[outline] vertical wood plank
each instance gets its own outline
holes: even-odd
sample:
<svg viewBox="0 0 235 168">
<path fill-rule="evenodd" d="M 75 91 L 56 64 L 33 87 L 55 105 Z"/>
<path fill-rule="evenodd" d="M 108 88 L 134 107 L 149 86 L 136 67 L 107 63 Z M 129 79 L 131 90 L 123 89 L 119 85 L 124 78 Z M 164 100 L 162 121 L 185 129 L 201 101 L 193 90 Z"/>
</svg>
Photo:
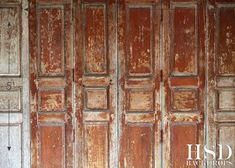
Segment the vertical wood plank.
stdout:
<svg viewBox="0 0 235 168">
<path fill-rule="evenodd" d="M 187 153 L 188 149 L 187 144 L 193 143 L 194 146 L 197 143 L 203 146 L 204 144 L 204 104 L 205 74 L 205 69 L 204 65 L 205 61 L 205 5 L 204 1 L 198 0 L 187 1 L 181 0 L 174 1 L 172 0 L 163 1 L 163 48 L 163 56 L 165 68 L 163 72 L 164 80 L 164 91 L 165 103 L 163 116 L 163 165 L 167 167 L 182 167 L 187 166 Z M 179 151 L 180 148 L 182 153 L 176 156 L 176 151 Z M 199 154 L 203 159 L 203 151 Z M 198 166 L 203 168 L 203 163 Z M 178 126 L 174 127 L 176 123 Z M 179 144 L 180 141 L 183 144 Z"/>
<path fill-rule="evenodd" d="M 15 0 L 11 1 L 5 0 L 0 1 L 0 147 L 0 167 L 4 167 L 9 168 L 14 167 L 18 168 L 23 167 L 27 168 L 30 167 L 30 149 L 29 115 L 29 106 L 28 95 L 29 89 L 28 85 L 29 81 L 28 76 L 29 71 L 28 56 L 28 17 L 28 13 L 24 10 L 28 4 L 27 0 Z"/>
<path fill-rule="evenodd" d="M 208 62 L 207 65 L 207 90 L 208 94 L 207 109 L 208 137 L 207 135 L 208 146 L 216 146 L 219 144 L 225 145 L 229 145 L 234 152 L 234 141 L 227 141 L 231 138 L 234 139 L 233 136 L 235 134 L 234 125 L 235 121 L 234 102 L 235 102 L 234 91 L 235 72 L 234 65 L 234 53 L 235 47 L 234 43 L 235 39 L 235 10 L 235 1 L 225 1 L 209 0 L 207 3 L 207 55 Z M 229 168 L 235 165 L 234 158 L 233 156 L 226 161 L 228 161 L 225 166 Z M 227 152 L 224 152 L 223 157 L 226 158 L 228 154 Z M 220 153 L 216 152 L 216 158 L 218 158 Z M 212 165 L 208 165 L 209 168 L 214 166 Z"/>
<path fill-rule="evenodd" d="M 119 106 L 120 112 L 119 123 L 120 148 L 119 167 L 161 167 L 160 132 L 160 122 L 161 118 L 160 105 L 160 35 L 160 1 L 136 0 L 129 1 L 121 0 L 119 6 L 120 4 L 118 19 L 118 29 L 119 67 L 119 91 Z"/>
<path fill-rule="evenodd" d="M 116 63 L 117 57 L 116 53 L 117 49 L 116 44 L 116 1 L 96 0 L 84 0 L 80 1 L 75 1 L 75 84 L 76 96 L 75 100 L 76 104 L 75 114 L 76 118 L 75 139 L 75 165 L 80 168 L 93 167 L 117 167 L 118 156 L 117 149 L 118 140 L 117 137 L 117 96 L 117 67 Z"/>
<path fill-rule="evenodd" d="M 32 146 L 31 150 L 32 164 L 32 168 L 41 167 L 53 167 L 68 168 L 73 167 L 73 137 L 72 114 L 72 80 L 73 76 L 72 71 L 73 66 L 72 61 L 72 11 L 71 0 L 61 1 L 37 0 L 30 0 L 30 14 L 29 18 L 30 36 L 30 86 L 31 116 L 31 142 Z M 52 160 L 48 160 L 49 157 Z"/>
</svg>

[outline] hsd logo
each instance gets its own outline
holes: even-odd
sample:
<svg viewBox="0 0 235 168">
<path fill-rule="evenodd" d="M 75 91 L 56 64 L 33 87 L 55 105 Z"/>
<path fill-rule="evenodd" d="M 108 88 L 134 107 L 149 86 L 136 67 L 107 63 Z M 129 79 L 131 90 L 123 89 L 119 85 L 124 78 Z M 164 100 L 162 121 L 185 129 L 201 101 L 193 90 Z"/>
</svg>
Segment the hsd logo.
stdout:
<svg viewBox="0 0 235 168">
<path fill-rule="evenodd" d="M 213 150 L 208 149 L 205 145 L 204 148 L 204 159 L 207 159 L 207 155 L 211 155 L 213 156 L 213 160 L 217 159 L 216 158 L 216 150 L 218 150 L 219 151 L 218 160 L 227 160 L 231 158 L 232 154 L 232 149 L 229 145 L 225 145 L 226 148 L 224 149 L 222 144 L 218 144 L 218 148 L 220 149 L 216 149 L 213 145 Z M 201 145 L 199 144 L 195 144 L 196 150 L 192 150 L 193 144 L 187 144 L 188 148 L 188 158 L 186 159 L 191 160 L 201 160 L 200 155 L 200 151 Z M 228 150 L 228 156 L 225 158 L 223 158 L 223 152 L 224 150 Z M 195 154 L 196 152 L 196 158 L 193 159 L 192 156 L 193 151 Z"/>
<path fill-rule="evenodd" d="M 218 144 L 215 148 L 215 146 L 212 146 L 212 149 L 210 149 L 206 146 L 203 147 L 203 150 L 202 148 L 200 144 L 187 144 L 188 150 L 187 165 L 194 165 L 204 164 L 216 166 L 226 166 L 227 164 L 232 165 L 233 163 L 229 159 L 232 157 L 233 153 L 232 149 L 229 145 L 225 144 L 227 145 Z M 204 158 L 200 158 L 201 151 L 202 149 L 204 153 Z M 213 159 L 208 159 L 211 158 Z"/>
</svg>

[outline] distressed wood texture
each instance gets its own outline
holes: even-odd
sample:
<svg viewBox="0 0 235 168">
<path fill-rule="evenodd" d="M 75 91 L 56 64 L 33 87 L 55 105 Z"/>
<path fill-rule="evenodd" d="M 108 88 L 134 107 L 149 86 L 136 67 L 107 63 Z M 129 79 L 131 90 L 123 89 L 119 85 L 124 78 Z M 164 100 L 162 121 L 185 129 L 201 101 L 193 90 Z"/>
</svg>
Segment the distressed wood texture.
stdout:
<svg viewBox="0 0 235 168">
<path fill-rule="evenodd" d="M 12 75 L 16 75 L 17 77 L 20 73 L 20 38 L 21 36 L 19 32 L 20 32 L 20 27 L 21 23 L 20 18 L 20 6 L 2 6 L 0 12 L 0 21 L 1 25 L 0 32 L 0 68 L 1 66 L 0 74 L 1 76 L 5 75 L 7 76 Z"/>
<path fill-rule="evenodd" d="M 27 6 L 27 0 L 14 0 L 10 1 L 4 0 L 0 2 L 0 167 L 10 168 L 14 167 L 15 168 L 30 167 L 29 148 L 29 143 L 30 139 L 29 132 L 29 120 L 28 80 L 28 44 L 27 40 L 28 34 L 28 13 L 24 10 Z M 9 146 L 11 150 L 7 150 Z M 26 41 L 23 44 L 22 41 Z"/>
<path fill-rule="evenodd" d="M 219 144 L 225 144 L 230 145 L 234 152 L 235 146 L 234 136 L 235 134 L 235 0 L 220 0 L 222 1 L 214 0 L 209 0 L 207 5 L 208 23 L 207 31 L 208 35 L 208 65 L 208 94 L 209 92 L 208 101 L 208 141 L 210 146 L 215 146 Z M 228 164 L 227 167 L 230 168 L 234 167 L 235 161 L 234 155 L 228 160 L 234 164 L 232 165 Z M 227 157 L 226 152 L 223 157 Z"/>
<path fill-rule="evenodd" d="M 119 122 L 120 148 L 119 165 L 121 168 L 128 167 L 142 168 L 143 167 L 160 167 L 161 162 L 160 137 L 160 54 L 160 9 L 160 1 L 134 0 L 129 1 L 121 0 L 118 18 L 119 22 L 118 29 L 119 61 L 119 95 L 120 103 L 118 104 L 120 113 Z"/>
<path fill-rule="evenodd" d="M 67 0 L 63 1 L 39 0 L 30 0 L 30 25 L 29 23 L 30 30 L 30 86 L 31 116 L 31 146 L 32 168 L 69 168 L 73 167 L 73 158 L 72 113 L 72 47 L 71 20 L 72 16 L 71 1 Z"/>
<path fill-rule="evenodd" d="M 188 149 L 187 144 L 194 144 L 198 143 L 204 146 L 204 90 L 205 70 L 204 66 L 205 54 L 205 24 L 204 1 L 165 0 L 167 1 L 163 1 L 163 27 L 164 35 L 163 44 L 164 46 L 163 51 L 163 55 L 165 66 L 163 73 L 164 79 L 165 110 L 162 117 L 163 127 L 163 146 L 164 150 L 163 157 L 163 165 L 166 167 L 172 167 L 176 168 L 183 167 L 187 167 L 187 157 Z"/>
<path fill-rule="evenodd" d="M 110 168 L 117 167 L 117 161 L 118 159 L 117 152 L 118 140 L 117 142 L 116 101 L 117 103 L 116 96 L 117 93 L 116 78 L 117 67 L 116 62 L 116 20 L 115 16 L 116 12 L 116 5 L 114 0 L 89 0 L 79 1 L 79 0 L 74 3 L 75 9 L 75 41 L 74 45 L 75 51 L 75 122 L 76 126 L 75 131 L 75 163 L 76 167 L 81 167 L 85 168 L 90 167 Z"/>
<path fill-rule="evenodd" d="M 199 144 L 203 146 L 209 141 L 209 148 L 220 143 L 231 145 L 234 150 L 235 118 L 235 61 L 235 0 L 229 0 L 112 0 L 30 0 L 29 12 L 30 44 L 30 79 L 31 151 L 32 168 L 86 168 L 90 167 L 105 168 L 151 168 L 162 167 L 171 168 L 196 167 L 186 165 L 188 153 L 187 144 Z M 20 24 L 25 23 L 21 17 L 22 10 L 18 1 L 14 0 L 1 0 L 0 5 L 0 135 L 0 149 L 4 148 L 4 157 L 0 157 L 0 165 L 11 155 L 16 159 L 6 166 L 10 167 L 21 166 L 21 161 L 25 156 L 20 153 L 27 147 L 22 140 L 26 135 L 19 132 L 24 126 L 22 120 L 22 112 L 27 111 L 27 89 L 27 75 L 27 55 L 23 59 L 22 54 L 27 46 L 23 46 L 21 32 L 25 33 Z M 12 154 L 5 149 L 7 128 L 7 114 L 9 107 L 12 115 L 17 116 L 11 124 L 13 137 L 18 137 L 11 141 L 18 148 L 13 148 Z M 204 158 L 202 149 L 200 155 Z"/>
</svg>

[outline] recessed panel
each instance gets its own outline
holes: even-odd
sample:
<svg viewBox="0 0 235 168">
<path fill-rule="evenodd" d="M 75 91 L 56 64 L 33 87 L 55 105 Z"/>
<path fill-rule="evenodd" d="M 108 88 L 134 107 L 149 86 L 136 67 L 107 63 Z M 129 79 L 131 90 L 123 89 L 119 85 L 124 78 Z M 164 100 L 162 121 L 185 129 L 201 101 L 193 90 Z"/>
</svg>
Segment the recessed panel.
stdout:
<svg viewBox="0 0 235 168">
<path fill-rule="evenodd" d="M 11 112 L 20 111 L 21 109 L 21 93 L 20 89 L 18 90 L 10 90 L 12 91 L 4 90 L 0 90 L 0 112 L 5 112 L 9 111 Z"/>
<path fill-rule="evenodd" d="M 106 74 L 107 72 L 107 58 L 106 53 L 107 55 L 106 42 L 106 29 L 107 25 L 106 20 L 106 9 L 105 5 L 85 5 L 85 29 L 84 27 L 85 35 L 85 72 L 88 74 Z"/>
<path fill-rule="evenodd" d="M 171 55 L 172 60 L 171 61 L 172 68 L 172 72 L 171 72 L 173 76 L 183 76 L 196 75 L 197 73 L 197 18 L 196 7 L 180 7 L 176 6 L 172 11 L 172 30 Z"/>
<path fill-rule="evenodd" d="M 143 123 L 141 124 L 128 124 L 127 127 L 127 135 L 126 139 L 127 147 L 126 157 L 127 161 L 127 167 L 143 168 L 144 167 L 149 168 L 154 167 L 153 162 L 153 152 L 154 148 L 153 143 L 154 142 L 153 129 L 152 125 Z"/>
<path fill-rule="evenodd" d="M 227 88 L 231 88 L 235 86 L 235 75 L 234 77 L 224 76 L 217 76 L 216 81 L 216 83 L 215 83 L 218 88 L 223 88 L 223 87 Z"/>
<path fill-rule="evenodd" d="M 57 168 L 64 168 L 64 157 L 65 151 L 64 153 L 65 147 L 65 141 L 64 143 L 65 133 L 64 126 L 58 125 L 53 125 L 43 126 L 41 125 L 39 129 L 40 129 L 40 152 L 40 167 Z"/>
<path fill-rule="evenodd" d="M 150 112 L 154 110 L 154 95 L 152 90 L 138 89 L 129 89 L 127 92 L 127 111 L 130 112 Z"/>
<path fill-rule="evenodd" d="M 217 101 L 218 105 L 218 110 L 223 111 L 234 111 L 235 109 L 235 90 L 233 89 L 230 89 L 226 90 L 219 90 L 218 93 L 218 97 Z"/>
<path fill-rule="evenodd" d="M 63 89 L 59 90 L 41 90 L 39 93 L 39 111 L 48 112 L 58 112 L 65 111 L 65 94 Z"/>
<path fill-rule="evenodd" d="M 39 75 L 42 76 L 63 76 L 64 74 L 64 37 L 65 39 L 64 30 L 64 15 L 63 8 L 61 7 L 56 7 L 52 8 L 48 7 L 41 7 L 37 9 L 38 35 L 38 41 L 39 67 Z"/>
<path fill-rule="evenodd" d="M 178 122 L 180 123 L 172 123 L 171 126 L 171 136 L 170 140 L 171 150 L 171 163 L 173 168 L 185 167 L 190 168 L 190 167 L 194 168 L 196 166 L 191 165 L 187 165 L 188 152 L 188 148 L 187 144 L 191 144 L 194 145 L 191 150 L 195 150 L 195 145 L 198 141 L 198 129 L 196 123 L 182 123 Z M 195 153 L 192 153 L 192 158 L 195 159 Z"/>
<path fill-rule="evenodd" d="M 108 124 L 106 123 L 87 123 L 85 126 L 85 147 L 87 156 L 85 165 L 87 165 L 84 167 L 97 167 L 108 168 L 109 166 L 109 132 Z"/>
<path fill-rule="evenodd" d="M 108 108 L 109 96 L 108 92 L 108 88 L 86 88 L 85 91 L 85 104 L 86 110 L 107 110 Z"/>
<path fill-rule="evenodd" d="M 126 36 L 127 46 L 127 71 L 129 76 L 148 76 L 152 74 L 153 68 L 152 63 L 153 65 L 152 46 L 153 48 L 152 41 L 152 37 L 153 33 L 152 28 L 152 8 L 150 7 L 134 7 L 132 6 L 127 9 L 128 11 L 127 16 L 127 32 Z"/>
<path fill-rule="evenodd" d="M 171 90 L 171 110 L 174 111 L 180 112 L 194 111 L 198 110 L 198 90 L 196 89 L 176 89 L 176 88 Z"/>
<path fill-rule="evenodd" d="M 0 76 L 6 76 L 8 75 L 12 76 L 16 76 L 20 75 L 20 58 L 21 54 L 20 49 L 20 33 L 21 35 L 20 28 L 21 23 L 20 21 L 19 8 L 17 7 L 8 7 L 0 6 Z"/>
<path fill-rule="evenodd" d="M 217 60 L 216 58 L 217 64 L 218 74 L 223 75 L 235 75 L 235 25 L 235 12 L 234 7 L 222 7 L 217 9 L 217 20 L 216 18 L 217 23 L 216 32 L 218 36 L 217 43 L 217 48 L 216 46 L 217 54 L 216 52 Z"/>
<path fill-rule="evenodd" d="M 22 155 L 21 150 L 22 146 L 21 131 L 22 133 L 21 126 L 22 125 L 10 125 L 10 139 L 8 139 L 9 137 L 9 130 L 8 125 L 0 125 L 0 156 L 1 154 L 0 161 L 0 167 L 3 168 L 21 168 L 22 166 L 22 162 L 21 164 L 22 159 Z M 11 146 L 11 150 L 9 151 L 7 147 L 10 146 Z"/>
<path fill-rule="evenodd" d="M 227 158 L 229 155 L 229 150 L 227 146 L 226 145 L 230 146 L 232 150 L 232 156 L 226 161 L 229 161 L 233 163 L 234 165 L 235 156 L 233 152 L 234 152 L 235 148 L 235 142 L 234 144 L 235 136 L 235 125 L 233 124 L 219 124 L 217 135 L 217 144 L 219 144 L 223 145 L 223 149 L 222 158 Z M 228 164 L 227 163 L 226 168 L 232 168 L 235 166 L 233 165 Z"/>
</svg>

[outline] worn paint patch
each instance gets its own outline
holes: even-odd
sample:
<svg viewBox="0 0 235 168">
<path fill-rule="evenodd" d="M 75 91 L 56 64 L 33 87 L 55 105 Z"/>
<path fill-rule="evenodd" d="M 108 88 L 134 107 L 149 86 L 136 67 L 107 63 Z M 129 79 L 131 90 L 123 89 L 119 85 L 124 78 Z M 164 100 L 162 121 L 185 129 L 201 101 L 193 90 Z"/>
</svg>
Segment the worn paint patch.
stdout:
<svg viewBox="0 0 235 168">
<path fill-rule="evenodd" d="M 127 93 L 127 111 L 138 112 L 149 112 L 153 111 L 154 107 L 154 98 L 153 91 L 149 90 L 142 91 L 143 89 L 136 90 L 134 89 L 130 89 Z"/>
<path fill-rule="evenodd" d="M 43 112 L 52 111 L 56 112 L 54 111 L 60 112 L 65 110 L 65 98 L 64 91 L 56 90 L 55 91 L 51 90 L 44 90 L 39 92 L 39 111 L 45 111 Z"/>
<path fill-rule="evenodd" d="M 21 109 L 21 92 L 20 90 L 8 91 L 4 90 L 6 91 L 0 91 L 0 113 L 1 111 L 5 111 L 5 112 L 10 110 L 11 111 L 20 111 Z"/>
<path fill-rule="evenodd" d="M 126 36 L 128 44 L 128 49 L 127 66 L 128 72 L 130 76 L 141 75 L 150 75 L 152 72 L 152 50 L 151 37 L 152 35 L 151 8 L 138 8 L 131 7 L 127 10 L 129 11 L 128 15 L 129 17 L 127 23 L 127 36 Z"/>
<path fill-rule="evenodd" d="M 235 110 L 235 90 L 231 89 L 232 90 L 227 89 L 229 90 L 219 90 L 218 93 L 218 97 L 217 101 L 218 105 L 218 109 L 224 111 L 231 111 Z"/>
<path fill-rule="evenodd" d="M 196 144 L 197 142 L 198 135 L 197 131 L 197 127 L 196 124 L 192 123 L 172 123 L 171 126 L 171 135 L 170 139 L 171 149 L 171 167 L 176 168 L 182 167 L 193 168 L 196 166 L 190 165 L 192 166 L 188 165 L 187 164 L 188 151 L 187 144 Z M 192 154 L 192 157 L 195 158 L 195 156 L 196 155 Z"/>
<path fill-rule="evenodd" d="M 172 111 L 194 111 L 198 109 L 198 95 L 197 90 L 193 89 L 172 89 L 171 97 L 172 95 L 171 101 L 171 105 Z"/>
<path fill-rule="evenodd" d="M 235 125 L 233 124 L 219 124 L 218 128 L 217 137 L 218 144 L 223 144 L 223 148 L 224 148 L 222 155 L 223 158 L 227 158 L 228 156 L 228 150 L 226 150 L 225 144 L 230 146 L 232 149 L 233 150 L 235 149 L 235 145 L 234 141 L 235 137 Z M 235 158 L 235 157 L 234 153 L 228 161 L 234 162 Z M 226 165 L 226 168 L 230 168 L 234 167 L 234 165 Z"/>
<path fill-rule="evenodd" d="M 40 50 L 39 57 L 40 61 L 39 63 L 40 71 L 40 75 L 43 76 L 59 76 L 64 75 L 64 19 L 63 12 L 62 8 L 39 8 L 38 14 L 39 44 L 39 52 Z"/>
<path fill-rule="evenodd" d="M 64 128 L 61 126 L 40 126 L 40 151 L 41 149 L 40 156 L 40 167 L 53 168 L 63 168 L 64 166 L 64 152 L 65 148 L 64 139 Z"/>
<path fill-rule="evenodd" d="M 22 135 L 21 134 L 22 132 L 21 125 L 12 125 L 10 126 L 11 136 L 10 142 L 11 146 L 11 150 L 10 151 L 7 149 L 8 143 L 8 129 L 7 125 L 1 125 L 0 123 L 0 152 L 1 150 L 0 156 L 1 154 L 0 161 L 0 167 L 9 168 L 20 168 L 22 167 L 21 160 L 22 162 L 21 147 L 22 149 L 21 139 Z"/>
<path fill-rule="evenodd" d="M 104 110 L 108 109 L 108 101 L 109 103 L 108 96 L 108 92 L 107 88 L 86 88 L 85 90 L 86 98 L 85 96 L 85 101 L 86 109 L 89 110 Z"/>
<path fill-rule="evenodd" d="M 109 160 L 108 162 L 109 156 L 109 142 L 108 127 L 107 123 L 93 124 L 95 123 L 89 123 L 85 125 L 85 145 L 87 156 L 86 166 L 84 167 L 95 167 L 100 168 L 98 167 L 107 168 L 109 167 Z"/>
<path fill-rule="evenodd" d="M 85 33 L 85 63 L 85 69 L 86 73 L 91 74 L 103 74 L 107 73 L 107 59 L 106 38 L 106 10 L 105 6 L 101 5 L 97 6 L 93 5 L 87 5 L 89 6 L 85 6 L 85 29 L 84 27 Z"/>
<path fill-rule="evenodd" d="M 218 72 L 221 75 L 234 75 L 235 73 L 235 12 L 234 8 L 220 8 L 219 13 L 219 20 L 217 20 L 218 24 L 217 30 L 218 32 L 218 40 L 217 38 L 218 48 L 217 57 L 216 61 L 218 61 L 218 66 L 217 64 Z"/>
<path fill-rule="evenodd" d="M 172 73 L 176 75 L 180 75 L 182 73 L 191 74 L 195 74 L 197 70 L 197 51 L 196 47 L 197 47 L 196 41 L 197 29 L 196 25 L 197 21 L 196 22 L 197 17 L 196 16 L 195 10 L 196 9 L 187 7 L 187 8 L 180 7 L 176 7 L 173 12 L 173 17 L 172 15 L 173 23 L 172 32 L 171 32 L 173 39 L 172 46 L 171 46 L 173 56 L 172 63 Z"/>
<path fill-rule="evenodd" d="M 149 167 L 147 168 L 153 167 L 153 157 L 152 159 L 153 153 L 153 135 L 152 133 L 153 129 L 151 125 L 129 124 L 127 126 L 127 135 L 126 139 L 127 143 L 126 164 L 127 166 L 125 167 L 129 167 L 131 168 L 133 167 L 138 168 Z"/>
</svg>

